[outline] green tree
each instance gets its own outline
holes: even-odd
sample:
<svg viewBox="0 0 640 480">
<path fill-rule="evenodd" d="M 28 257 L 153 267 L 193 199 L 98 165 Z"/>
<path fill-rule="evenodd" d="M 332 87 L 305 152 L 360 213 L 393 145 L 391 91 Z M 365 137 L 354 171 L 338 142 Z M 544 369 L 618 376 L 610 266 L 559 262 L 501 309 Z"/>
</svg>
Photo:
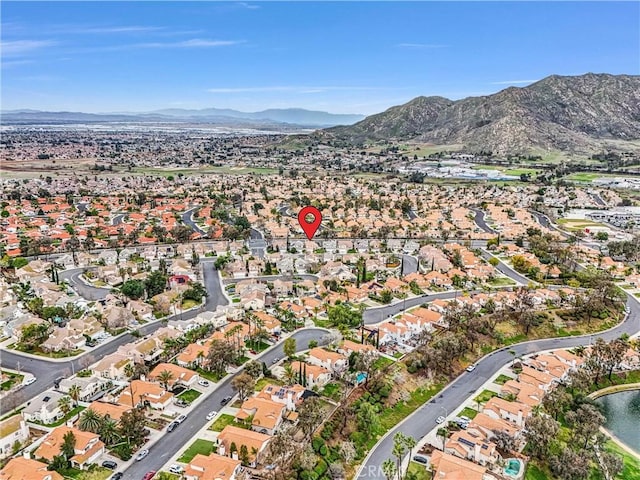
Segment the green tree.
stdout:
<svg viewBox="0 0 640 480">
<path fill-rule="evenodd" d="M 256 383 L 254 378 L 246 372 L 243 372 L 234 377 L 231 383 L 232 388 L 237 392 L 239 396 L 241 401 L 245 401 L 248 396 L 254 392 Z"/>
<path fill-rule="evenodd" d="M 78 425 L 80 429 L 84 431 L 88 431 L 94 433 L 99 433 L 102 426 L 104 422 L 104 417 L 103 417 L 92 409 L 88 408 L 81 413 Z"/>
<path fill-rule="evenodd" d="M 75 455 L 76 437 L 72 431 L 69 431 L 63 435 L 63 442 L 61 446 L 61 453 L 68 461 Z"/>
<path fill-rule="evenodd" d="M 158 380 L 163 386 L 166 391 L 169 387 L 169 383 L 174 379 L 174 376 L 172 372 L 168 370 L 164 370 L 160 372 L 158 376 Z"/>
<path fill-rule="evenodd" d="M 65 417 L 72 410 L 71 399 L 71 398 L 67 396 L 62 396 L 58 401 L 58 406 Z"/>
<path fill-rule="evenodd" d="M 133 300 L 138 300 L 144 295 L 145 291 L 145 283 L 139 280 L 131 279 L 124 282 L 120 288 L 120 292 L 125 295 L 129 298 Z"/>
<path fill-rule="evenodd" d="M 128 444 L 137 446 L 143 443 L 145 435 L 146 419 L 144 411 L 138 408 L 133 408 L 133 409 L 123 414 L 120 419 L 118 433 L 124 438 L 125 438 Z"/>
<path fill-rule="evenodd" d="M 261 375 L 262 377 L 262 365 L 258 362 L 254 360 L 251 360 L 245 364 L 244 371 L 253 378 L 258 379 Z"/>
<path fill-rule="evenodd" d="M 289 358 L 291 358 L 295 355 L 296 351 L 296 339 L 292 337 L 288 337 L 290 338 L 285 339 L 283 346 L 283 351 L 285 355 Z"/>
<path fill-rule="evenodd" d="M 149 298 L 164 292 L 166 288 L 167 284 L 167 276 L 156 270 L 151 273 L 145 280 L 145 287 Z"/>
</svg>

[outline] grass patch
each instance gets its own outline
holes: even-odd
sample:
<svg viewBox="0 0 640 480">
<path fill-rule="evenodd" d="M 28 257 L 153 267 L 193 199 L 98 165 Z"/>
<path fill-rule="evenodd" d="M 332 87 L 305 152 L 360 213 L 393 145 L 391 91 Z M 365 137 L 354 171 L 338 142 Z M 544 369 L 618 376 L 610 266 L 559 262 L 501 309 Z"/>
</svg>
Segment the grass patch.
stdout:
<svg viewBox="0 0 640 480">
<path fill-rule="evenodd" d="M 428 388 L 422 387 L 417 389 L 412 392 L 408 401 L 400 402 L 396 403 L 393 407 L 386 408 L 380 415 L 381 425 L 385 431 L 386 431 L 398 424 L 405 418 L 429 400 L 436 394 L 442 390 L 443 386 L 440 382 Z M 378 440 L 374 439 L 374 443 Z"/>
<path fill-rule="evenodd" d="M 632 455 L 624 450 L 613 441 L 609 440 L 605 445 L 605 449 L 610 452 L 620 455 L 623 459 L 624 467 L 621 473 L 616 478 L 621 480 L 628 479 L 640 479 L 640 458 Z"/>
<path fill-rule="evenodd" d="M 415 480 L 430 480 L 431 478 L 430 472 L 427 471 L 424 465 L 422 465 L 416 462 L 410 461 L 407 472 L 407 478 L 411 478 Z"/>
<path fill-rule="evenodd" d="M 489 390 L 485 390 L 473 399 L 476 402 L 484 403 L 488 402 L 491 398 L 498 396 L 499 395 L 495 392 Z"/>
<path fill-rule="evenodd" d="M 3 376 L 7 377 L 7 380 L 6 380 L 0 384 L 0 390 L 5 391 L 9 390 L 15 386 L 21 384 L 25 376 L 19 374 L 2 371 Z"/>
<path fill-rule="evenodd" d="M 206 440 L 201 439 L 197 439 L 194 443 L 192 443 L 184 453 L 179 457 L 177 461 L 181 463 L 189 463 L 197 454 L 201 454 L 207 456 L 216 450 L 214 442 Z"/>
<path fill-rule="evenodd" d="M 13 344 L 7 348 L 13 348 L 19 351 L 49 358 L 64 358 L 77 356 L 85 352 L 83 349 L 76 349 L 68 351 L 52 352 L 45 352 L 39 349 L 31 349 L 23 348 L 18 344 Z"/>
<path fill-rule="evenodd" d="M 512 380 L 512 377 L 506 376 L 508 375 L 500 374 L 493 382 L 499 385 L 504 385 L 507 381 Z"/>
<path fill-rule="evenodd" d="M 183 309 L 181 310 L 186 310 L 197 306 L 200 304 L 199 303 L 191 299 L 190 299 L 183 301 L 181 308 Z"/>
<path fill-rule="evenodd" d="M 268 378 L 262 377 L 264 378 L 261 378 L 256 382 L 255 391 L 260 391 L 265 387 L 270 384 L 271 384 L 280 386 L 284 384 L 280 381 L 274 378 Z"/>
<path fill-rule="evenodd" d="M 188 403 L 191 403 L 197 399 L 201 394 L 201 393 L 195 390 L 191 389 L 185 391 L 178 395 L 178 397 Z"/>
<path fill-rule="evenodd" d="M 510 278 L 506 277 L 497 277 L 492 279 L 487 283 L 490 285 L 494 287 L 498 287 L 515 285 L 516 283 L 515 281 Z"/>
<path fill-rule="evenodd" d="M 324 386 L 324 387 L 320 393 L 324 396 L 331 398 L 335 400 L 336 398 L 339 399 L 341 390 L 341 386 L 339 384 L 335 383 L 329 383 Z"/>
<path fill-rule="evenodd" d="M 392 364 L 394 363 L 391 359 L 381 356 L 379 358 L 374 361 L 372 368 L 374 370 L 381 370 L 386 368 Z"/>
<path fill-rule="evenodd" d="M 203 378 L 215 383 L 220 381 L 222 377 L 216 373 L 207 371 L 200 368 L 198 368 L 197 371 L 198 375 Z"/>
<path fill-rule="evenodd" d="M 237 427 L 235 420 L 235 416 L 227 414 L 223 414 L 218 416 L 218 417 L 209 428 L 209 430 L 220 432 L 228 425 L 236 425 Z"/>
<path fill-rule="evenodd" d="M 579 181 L 584 182 L 591 182 L 597 178 L 602 176 L 602 174 L 596 173 L 581 172 L 577 172 L 572 174 L 564 178 L 567 180 Z"/>
<path fill-rule="evenodd" d="M 549 480 L 550 477 L 541 469 L 535 464 L 531 462 L 529 462 L 526 469 L 525 476 L 525 480 Z"/>
<path fill-rule="evenodd" d="M 65 479 L 82 480 L 105 480 L 109 478 L 113 473 L 113 471 L 103 467 L 96 465 L 92 465 L 86 470 L 81 470 L 73 468 L 67 469 L 61 472 Z"/>
<path fill-rule="evenodd" d="M 475 417 L 478 413 L 478 411 L 474 409 L 467 407 L 465 407 L 458 415 L 459 417 L 464 416 L 465 416 L 471 419 L 475 418 Z"/>
<path fill-rule="evenodd" d="M 261 352 L 265 350 L 271 346 L 272 345 L 266 344 L 268 343 L 260 342 L 258 343 L 250 341 L 246 341 L 245 344 L 246 348 L 252 350 L 259 352 Z"/>
</svg>

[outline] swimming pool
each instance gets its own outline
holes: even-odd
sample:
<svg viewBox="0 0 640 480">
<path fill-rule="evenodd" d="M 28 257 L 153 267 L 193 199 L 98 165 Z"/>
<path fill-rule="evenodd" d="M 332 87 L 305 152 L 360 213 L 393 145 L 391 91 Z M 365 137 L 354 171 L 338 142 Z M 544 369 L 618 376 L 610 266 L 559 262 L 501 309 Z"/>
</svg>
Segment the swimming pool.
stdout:
<svg viewBox="0 0 640 480">
<path fill-rule="evenodd" d="M 511 477 L 516 478 L 520 478 L 522 475 L 524 469 L 524 465 L 522 461 L 518 459 L 514 458 L 509 458 L 511 459 L 507 459 L 506 467 L 504 469 L 504 474 Z"/>
<path fill-rule="evenodd" d="M 367 377 L 367 375 L 365 372 L 361 372 L 357 374 L 356 379 L 357 384 L 364 382 Z"/>
</svg>

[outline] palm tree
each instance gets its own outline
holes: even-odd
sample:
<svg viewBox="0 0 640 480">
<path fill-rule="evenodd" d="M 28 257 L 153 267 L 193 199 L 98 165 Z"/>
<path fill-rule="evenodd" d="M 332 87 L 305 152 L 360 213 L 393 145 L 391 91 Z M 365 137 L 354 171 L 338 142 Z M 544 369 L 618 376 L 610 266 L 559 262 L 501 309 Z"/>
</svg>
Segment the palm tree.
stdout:
<svg viewBox="0 0 640 480">
<path fill-rule="evenodd" d="M 442 427 L 437 430 L 437 436 L 441 436 L 443 440 L 442 439 L 443 445 L 442 449 L 444 452 L 445 448 L 445 445 L 446 439 L 449 433 L 448 429 L 444 427 Z"/>
<path fill-rule="evenodd" d="M 117 423 L 113 420 L 107 417 L 104 421 L 99 433 L 102 441 L 107 445 L 112 445 L 116 443 L 120 440 L 120 436 L 118 432 Z"/>
<path fill-rule="evenodd" d="M 134 376 L 135 372 L 135 369 L 132 363 L 130 361 L 124 368 L 124 372 L 126 376 L 130 379 Z"/>
<path fill-rule="evenodd" d="M 382 470 L 387 479 L 388 480 L 393 480 L 396 475 L 397 471 L 396 465 L 392 459 L 388 459 L 383 462 L 382 466 Z"/>
<path fill-rule="evenodd" d="M 78 427 L 84 431 L 88 431 L 94 433 L 99 433 L 103 425 L 105 419 L 99 414 L 90 408 L 87 408 L 80 416 Z"/>
<path fill-rule="evenodd" d="M 294 385 L 297 381 L 298 374 L 292 369 L 291 364 L 287 364 L 284 368 L 284 380 L 286 381 L 287 385 Z"/>
<path fill-rule="evenodd" d="M 408 456 L 410 460 L 412 457 L 412 451 L 415 447 L 417 444 L 416 440 L 411 436 L 406 435 L 408 436 L 404 436 L 403 440 L 404 444 L 408 450 Z"/>
<path fill-rule="evenodd" d="M 158 378 L 158 379 L 163 386 L 164 386 L 165 390 L 168 390 L 168 387 L 171 380 L 173 380 L 174 376 L 172 372 L 168 370 L 164 370 L 159 373 Z"/>
<path fill-rule="evenodd" d="M 78 407 L 78 401 L 80 397 L 81 392 L 81 388 L 76 384 L 73 384 L 69 389 L 69 393 L 68 391 L 69 396 L 73 399 L 74 403 L 74 407 Z"/>
<path fill-rule="evenodd" d="M 65 417 L 71 410 L 72 409 L 71 404 L 71 398 L 67 396 L 63 396 L 65 397 L 61 397 L 58 401 L 58 406 L 62 412 Z"/>
</svg>

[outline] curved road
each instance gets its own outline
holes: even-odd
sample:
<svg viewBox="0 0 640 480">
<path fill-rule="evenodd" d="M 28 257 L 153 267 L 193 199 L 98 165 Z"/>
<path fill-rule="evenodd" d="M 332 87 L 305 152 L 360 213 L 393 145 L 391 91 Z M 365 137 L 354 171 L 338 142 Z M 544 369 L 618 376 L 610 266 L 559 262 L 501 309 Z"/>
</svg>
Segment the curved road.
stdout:
<svg viewBox="0 0 640 480">
<path fill-rule="evenodd" d="M 0 352 L 0 365 L 5 368 L 18 369 L 31 373 L 37 377 L 37 381 L 31 385 L 25 387 L 12 395 L 19 395 L 26 400 L 35 396 L 53 386 L 54 380 L 61 376 L 70 376 L 72 372 L 80 370 L 103 357 L 116 351 L 118 347 L 137 339 L 129 333 L 125 333 L 72 360 L 60 362 L 54 362 L 44 359 L 39 359 L 6 350 Z M 203 262 L 204 284 L 209 294 L 205 302 L 204 310 L 214 311 L 219 305 L 227 305 L 228 301 L 222 292 L 219 274 L 214 269 L 212 262 Z M 138 331 L 144 336 L 154 332 L 163 325 L 161 319 L 138 327 Z M 186 320 L 194 317 L 199 313 L 199 309 L 183 312 L 182 319 Z M 10 410 L 6 401 L 0 407 L 0 415 Z M 176 320 L 180 318 L 180 314 L 168 316 L 167 320 Z"/>
<path fill-rule="evenodd" d="M 486 223 L 485 218 L 485 212 L 477 208 L 470 208 L 474 213 L 475 211 L 475 216 L 474 220 L 476 224 L 485 232 L 494 234 L 499 233 L 492 228 Z"/>
<path fill-rule="evenodd" d="M 193 216 L 194 213 L 202 207 L 196 206 L 184 212 L 181 217 L 183 223 L 188 226 L 193 230 L 198 233 L 202 235 L 206 235 L 208 233 L 195 223 Z"/>
</svg>

